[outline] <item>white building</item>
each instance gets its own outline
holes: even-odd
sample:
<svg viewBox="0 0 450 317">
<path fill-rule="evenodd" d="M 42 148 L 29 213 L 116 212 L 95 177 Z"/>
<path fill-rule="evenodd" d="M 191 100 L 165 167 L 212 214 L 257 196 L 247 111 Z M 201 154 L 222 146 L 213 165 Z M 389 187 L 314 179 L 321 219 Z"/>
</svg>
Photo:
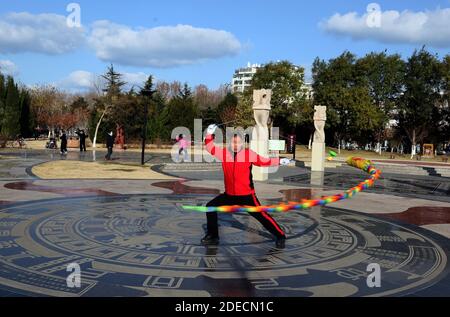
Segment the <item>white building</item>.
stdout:
<svg viewBox="0 0 450 317">
<path fill-rule="evenodd" d="M 232 81 L 232 92 L 238 92 L 243 93 L 246 88 L 251 86 L 251 81 L 253 77 L 256 73 L 258 69 L 264 65 L 258 64 L 250 64 L 250 61 L 246 67 L 240 68 L 235 70 Z M 305 82 L 303 87 L 305 90 L 307 99 L 311 99 L 313 96 L 312 84 Z"/>
<path fill-rule="evenodd" d="M 254 75 L 261 66 L 262 65 L 256 64 L 252 64 L 248 63 L 246 67 L 240 68 L 236 70 L 233 76 L 232 83 L 232 91 L 235 92 L 240 92 L 242 93 L 245 89 L 245 88 L 250 86 L 251 85 L 251 81 Z"/>
<path fill-rule="evenodd" d="M 305 89 L 306 95 L 306 99 L 308 99 L 308 100 L 313 98 L 314 92 L 313 93 L 312 83 L 304 82 L 303 88 Z"/>
</svg>

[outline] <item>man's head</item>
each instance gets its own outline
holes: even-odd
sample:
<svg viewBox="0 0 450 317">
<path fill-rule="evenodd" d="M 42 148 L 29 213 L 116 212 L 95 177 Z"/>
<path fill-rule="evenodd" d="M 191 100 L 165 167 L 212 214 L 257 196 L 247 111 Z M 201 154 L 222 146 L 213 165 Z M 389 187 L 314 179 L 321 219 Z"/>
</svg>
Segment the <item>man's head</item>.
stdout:
<svg viewBox="0 0 450 317">
<path fill-rule="evenodd" d="M 232 151 L 236 153 L 243 149 L 244 143 L 243 137 L 239 134 L 234 134 L 232 138 L 231 139 L 230 146 Z"/>
</svg>

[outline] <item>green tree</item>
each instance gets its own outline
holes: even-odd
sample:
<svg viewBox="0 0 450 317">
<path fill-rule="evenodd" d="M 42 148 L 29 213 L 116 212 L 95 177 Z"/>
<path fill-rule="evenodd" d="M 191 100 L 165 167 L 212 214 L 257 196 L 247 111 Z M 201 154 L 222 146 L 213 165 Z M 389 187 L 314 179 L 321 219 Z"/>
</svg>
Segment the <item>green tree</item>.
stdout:
<svg viewBox="0 0 450 317">
<path fill-rule="evenodd" d="M 239 100 L 238 100 L 237 96 L 229 92 L 219 104 L 217 108 L 216 114 L 217 122 L 219 122 L 226 125 L 225 126 L 225 127 L 229 125 L 234 124 L 234 122 L 236 118 L 236 112 Z"/>
<path fill-rule="evenodd" d="M 22 88 L 20 92 L 20 108 L 21 110 L 19 122 L 20 126 L 20 134 L 24 137 L 30 137 L 33 133 L 33 126 L 34 122 L 31 111 L 31 97 L 29 92 L 24 88 Z"/>
<path fill-rule="evenodd" d="M 168 111 L 169 123 L 172 128 L 179 127 L 183 126 L 193 131 L 194 120 L 198 114 L 198 110 L 193 98 L 191 90 L 186 83 L 176 96 L 169 101 L 168 106 Z"/>
<path fill-rule="evenodd" d="M 450 55 L 446 55 L 443 59 L 442 64 L 441 62 L 442 74 L 442 85 L 441 89 L 442 95 L 442 104 L 447 104 L 447 107 L 450 103 Z"/>
<path fill-rule="evenodd" d="M 127 83 L 123 81 L 122 80 L 123 75 L 115 71 L 112 63 L 107 69 L 106 73 L 105 74 L 101 76 L 106 82 L 105 84 L 105 88 L 103 90 L 107 95 L 107 96 L 111 98 L 119 96 L 122 92 L 122 87 Z"/>
<path fill-rule="evenodd" d="M 147 117 L 154 115 L 156 111 L 154 102 L 153 97 L 154 92 L 155 94 L 154 88 L 153 77 L 154 76 L 150 75 L 139 92 L 139 111 L 141 114 L 136 118 L 140 125 L 143 126 L 145 114 L 145 107 L 147 107 Z M 140 134 L 142 135 L 143 130 Z"/>
<path fill-rule="evenodd" d="M 164 139 L 168 139 L 169 132 L 168 131 L 168 110 L 165 104 L 165 99 L 159 90 L 154 90 L 153 76 L 149 76 L 143 87 L 140 92 L 142 108 L 144 114 L 144 107 L 146 102 L 148 107 L 147 128 L 147 132 L 146 130 L 147 138 L 152 142 L 158 142 Z M 150 98 L 147 94 L 148 91 L 153 92 Z"/>
<path fill-rule="evenodd" d="M 237 95 L 238 102 L 235 113 L 235 121 L 236 119 L 235 125 L 243 128 L 247 128 L 255 125 L 255 121 L 254 119 L 252 107 L 253 99 L 249 91 Z"/>
<path fill-rule="evenodd" d="M 218 109 L 210 106 L 207 106 L 206 108 L 198 110 L 200 111 L 200 116 L 202 120 L 204 126 L 208 126 L 211 124 L 216 123 L 220 121 L 218 117 Z"/>
<path fill-rule="evenodd" d="M 271 62 L 258 69 L 252 80 L 251 87 L 245 90 L 240 101 L 236 114 L 237 120 L 245 126 L 249 126 L 253 123 L 253 119 L 249 120 L 248 116 L 253 117 L 251 109 L 253 101 L 253 90 L 262 89 L 272 89 L 272 94 L 271 103 L 272 107 L 271 116 L 274 126 L 285 127 L 292 129 L 298 125 L 311 120 L 309 114 L 313 113 L 310 105 L 306 100 L 306 95 L 307 91 L 304 85 L 304 68 L 295 66 L 288 61 L 282 61 L 278 62 Z"/>
<path fill-rule="evenodd" d="M 0 100 L 4 101 L 6 97 L 6 81 L 4 76 L 0 71 Z"/>
<path fill-rule="evenodd" d="M 115 131 L 117 125 L 123 128 L 126 139 L 140 139 L 142 135 L 142 130 L 144 115 L 144 105 L 140 98 L 136 95 L 124 94 L 126 95 L 121 95 L 114 101 L 112 110 L 109 114 L 107 118 L 108 126 L 113 127 L 113 131 Z"/>
<path fill-rule="evenodd" d="M 355 55 L 349 52 L 345 52 L 338 57 L 327 62 L 316 58 L 313 64 L 313 75 L 314 103 L 327 106 L 327 127 L 331 132 L 335 142 L 339 147 L 343 140 L 354 140 L 367 141 L 367 136 L 371 134 L 375 129 L 381 125 L 382 115 L 381 110 L 373 106 L 370 94 L 370 89 L 367 79 L 362 79 L 363 75 L 356 66 L 356 59 Z"/>
<path fill-rule="evenodd" d="M 378 121 L 380 126 L 374 126 L 377 142 L 380 142 L 389 121 L 393 116 L 393 112 L 395 109 L 402 92 L 405 64 L 399 54 L 387 55 L 386 52 L 378 53 L 373 52 L 358 60 L 355 65 L 357 74 L 356 77 L 361 81 L 360 85 L 368 87 L 369 93 L 373 104 L 376 108 L 380 117 Z"/>
<path fill-rule="evenodd" d="M 3 122 L 5 120 L 1 119 L 4 118 L 5 105 L 6 95 L 5 79 L 4 75 L 0 72 L 0 131 L 1 133 Z"/>
<path fill-rule="evenodd" d="M 89 106 L 89 104 L 84 97 L 80 96 L 73 100 L 73 101 L 70 105 L 70 109 L 73 110 L 79 110 L 77 109 L 83 110 L 87 110 Z"/>
<path fill-rule="evenodd" d="M 144 91 L 153 91 L 154 88 L 153 77 L 151 74 L 147 79 L 144 85 L 140 91 L 140 95 L 143 96 L 145 95 Z"/>
<path fill-rule="evenodd" d="M 441 99 L 439 109 L 439 118 L 438 122 L 440 123 L 438 131 L 439 138 L 438 139 L 439 142 L 450 142 L 450 55 L 446 55 L 443 59 L 441 64 L 442 74 Z"/>
<path fill-rule="evenodd" d="M 89 118 L 90 131 L 94 131 L 93 140 L 93 146 L 95 149 L 97 140 L 100 132 L 100 139 L 103 139 L 103 135 L 109 130 L 114 130 L 116 123 L 112 122 L 123 110 L 121 107 L 124 103 L 128 104 L 126 99 L 118 100 L 122 95 L 122 87 L 127 83 L 122 80 L 123 75 L 115 71 L 112 63 L 107 69 L 104 75 L 100 75 L 105 81 L 105 87 L 101 90 L 107 94 L 104 96 L 98 97 L 94 104 L 94 108 L 91 112 L 90 119 Z M 103 121 L 106 121 L 102 128 L 100 128 Z"/>
<path fill-rule="evenodd" d="M 157 93 L 155 96 L 154 106 L 154 110 L 153 115 L 149 116 L 148 120 L 147 129 L 147 135 L 152 142 L 157 142 L 160 140 L 168 140 L 170 137 L 170 132 L 168 124 L 169 124 L 169 118 L 168 107 L 164 105 L 164 98 Z"/>
<path fill-rule="evenodd" d="M 406 67 L 404 93 L 399 104 L 398 115 L 399 125 L 407 135 L 413 147 L 418 143 L 423 142 L 425 138 L 429 135 L 434 124 L 433 119 L 433 115 L 441 97 L 442 69 L 438 58 L 423 48 L 418 51 L 416 50 L 406 63 Z"/>
<path fill-rule="evenodd" d="M 3 118 L 1 126 L 1 134 L 6 137 L 11 138 L 16 137 L 20 132 L 20 117 L 21 111 L 20 106 L 19 91 L 17 86 L 13 79 L 10 75 L 7 79 L 6 88 L 6 98 L 4 104 Z"/>
</svg>

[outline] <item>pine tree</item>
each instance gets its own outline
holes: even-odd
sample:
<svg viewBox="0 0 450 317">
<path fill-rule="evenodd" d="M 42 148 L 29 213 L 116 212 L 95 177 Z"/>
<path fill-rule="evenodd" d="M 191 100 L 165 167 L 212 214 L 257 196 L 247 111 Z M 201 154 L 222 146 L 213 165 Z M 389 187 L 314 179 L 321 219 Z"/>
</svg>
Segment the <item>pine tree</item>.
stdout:
<svg viewBox="0 0 450 317">
<path fill-rule="evenodd" d="M 144 96 L 146 91 L 152 91 L 153 89 L 154 84 L 153 83 L 153 77 L 151 74 L 146 81 L 143 88 L 141 89 L 140 94 Z"/>
<path fill-rule="evenodd" d="M 179 91 L 178 95 L 171 99 L 168 105 L 169 109 L 168 110 L 169 121 L 172 127 L 187 127 L 193 132 L 194 120 L 198 113 L 198 110 L 193 97 L 190 87 L 186 84 L 184 84 L 183 88 Z"/>
<path fill-rule="evenodd" d="M 160 91 L 156 90 L 152 95 L 152 98 L 150 102 L 149 113 L 147 128 L 147 135 L 150 141 L 157 142 L 161 140 L 170 138 L 170 130 L 168 126 L 169 120 L 169 114 L 168 107 L 165 103 L 165 99 Z M 150 75 L 144 86 L 145 90 L 153 90 L 153 77 Z"/>
<path fill-rule="evenodd" d="M 184 101 L 194 102 L 193 101 L 192 96 L 192 92 L 189 86 L 185 83 L 179 93 L 179 97 Z"/>
<path fill-rule="evenodd" d="M 106 73 L 104 75 L 100 76 L 106 80 L 106 88 L 102 90 L 108 95 L 106 96 L 113 98 L 118 96 L 122 93 L 121 92 L 122 87 L 126 84 L 122 79 L 123 75 L 115 71 L 114 67 L 112 63 L 108 68 Z"/>
<path fill-rule="evenodd" d="M 6 90 L 5 79 L 4 75 L 0 72 L 0 100 L 4 102 L 6 98 Z"/>
<path fill-rule="evenodd" d="M 0 132 L 2 129 L 5 107 L 5 98 L 6 94 L 5 83 L 5 79 L 2 73 L 0 73 Z"/>
<path fill-rule="evenodd" d="M 16 137 L 20 132 L 20 121 L 19 123 L 21 113 L 19 95 L 18 87 L 15 83 L 13 78 L 9 76 L 7 80 L 6 98 L 4 106 L 4 111 L 2 127 L 1 134 L 6 137 L 11 138 Z"/>
<path fill-rule="evenodd" d="M 20 125 L 20 134 L 24 137 L 30 137 L 32 134 L 32 127 L 30 107 L 31 103 L 31 98 L 27 90 L 23 88 L 20 92 L 20 107 L 21 111 L 19 123 Z"/>
</svg>

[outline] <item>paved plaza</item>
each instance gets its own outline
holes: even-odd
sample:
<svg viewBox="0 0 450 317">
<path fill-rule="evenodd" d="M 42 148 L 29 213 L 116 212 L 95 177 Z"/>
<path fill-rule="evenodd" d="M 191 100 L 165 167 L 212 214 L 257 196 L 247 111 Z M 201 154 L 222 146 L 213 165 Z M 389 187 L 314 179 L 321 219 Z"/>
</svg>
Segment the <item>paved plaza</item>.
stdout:
<svg viewBox="0 0 450 317">
<path fill-rule="evenodd" d="M 139 170 L 140 153 L 134 152 L 117 152 L 114 161 L 105 163 L 103 151 L 95 155 L 90 151 L 84 154 L 72 151 L 61 162 L 61 156 L 50 150 L 12 150 L 0 152 L 0 296 L 319 296 L 450 296 L 449 258 L 450 254 L 450 177 L 408 173 L 384 173 L 374 187 L 348 200 L 302 211 L 273 215 L 288 237 L 285 249 L 277 249 L 271 236 L 248 214 L 220 214 L 221 245 L 205 247 L 199 244 L 205 229 L 205 214 L 183 211 L 181 205 L 203 205 L 224 190 L 220 167 L 216 164 L 173 164 L 168 154 L 146 154 L 147 165 Z M 281 167 L 267 182 L 256 182 L 256 192 L 264 205 L 337 193 L 355 185 L 367 177 L 362 172 L 345 166 L 327 168 L 319 183 L 310 169 L 297 162 L 296 166 Z M 381 266 L 381 287 L 368 287 L 367 282 L 367 266 L 375 262 Z M 66 282 L 70 262 L 80 264 L 82 278 L 80 287 L 69 287 Z M 121 177 L 107 177 L 119 173 Z"/>
</svg>

